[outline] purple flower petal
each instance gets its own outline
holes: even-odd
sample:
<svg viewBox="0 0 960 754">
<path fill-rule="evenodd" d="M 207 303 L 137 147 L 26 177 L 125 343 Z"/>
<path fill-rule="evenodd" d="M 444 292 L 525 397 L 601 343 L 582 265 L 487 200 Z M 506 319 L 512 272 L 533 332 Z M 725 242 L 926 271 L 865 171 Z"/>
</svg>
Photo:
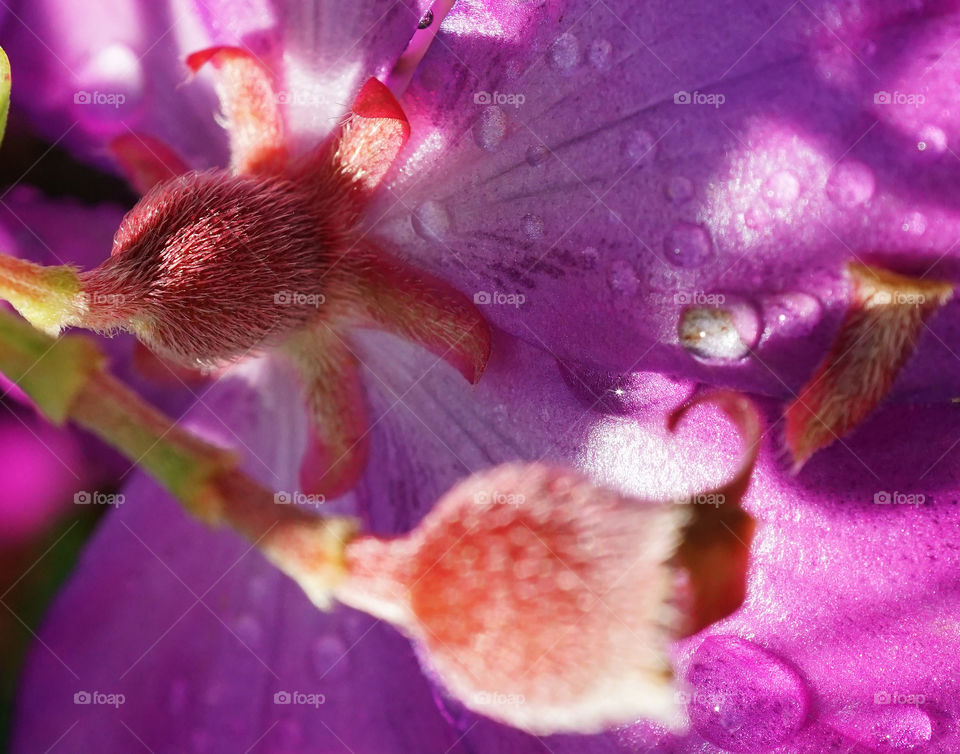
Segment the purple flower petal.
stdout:
<svg viewBox="0 0 960 754">
<path fill-rule="evenodd" d="M 18 17 L 10 20 L 12 40 L 5 46 L 14 61 L 14 107 L 24 110 L 49 139 L 62 140 L 87 159 L 112 168 L 104 153 L 104 143 L 131 130 L 148 132 L 178 149 L 191 165 L 206 167 L 226 164 L 226 137 L 213 118 L 218 109 L 209 80 L 188 83 L 185 55 L 216 44 L 240 45 L 251 49 L 278 74 L 294 137 L 308 132 L 311 144 L 334 127 L 363 79 L 388 71 L 416 28 L 422 8 L 384 2 L 345 5 L 341 3 L 278 3 L 267 0 L 141 3 L 136 0 L 108 0 L 92 8 L 55 0 L 28 3 Z"/>
<path fill-rule="evenodd" d="M 558 355 L 615 371 L 653 369 L 780 396 L 795 392 L 825 352 L 848 300 L 843 266 L 853 258 L 873 259 L 935 278 L 956 279 L 958 215 L 953 189 L 960 165 L 951 147 L 960 132 L 955 109 L 946 104 L 960 60 L 954 43 L 957 18 L 935 6 L 909 12 L 896 2 L 838 8 L 826 3 L 794 4 L 786 1 L 750 9 L 700 3 L 562 3 L 518 8 L 506 3 L 458 6 L 445 21 L 404 99 L 414 133 L 407 156 L 379 210 L 388 214 L 375 228 L 470 294 L 494 294 L 485 311 L 495 324 Z M 899 395 L 940 399 L 953 394 L 959 300 L 937 317 L 898 384 Z M 720 295 L 740 313 L 743 343 L 718 341 L 707 358 L 682 348 L 677 325 L 684 308 Z"/>
</svg>

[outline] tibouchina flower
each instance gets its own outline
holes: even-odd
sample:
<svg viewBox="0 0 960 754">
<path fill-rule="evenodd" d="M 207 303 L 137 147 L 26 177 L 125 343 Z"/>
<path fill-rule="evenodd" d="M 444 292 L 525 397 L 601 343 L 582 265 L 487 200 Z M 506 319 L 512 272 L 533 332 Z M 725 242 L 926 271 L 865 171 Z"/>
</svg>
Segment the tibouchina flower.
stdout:
<svg viewBox="0 0 960 754">
<path fill-rule="evenodd" d="M 954 419 L 940 404 L 955 396 L 956 301 L 949 298 L 957 218 L 950 191 L 958 169 L 950 148 L 957 131 L 949 94 L 956 71 L 955 18 L 946 6 L 905 9 L 898 3 L 838 8 L 821 3 L 783 4 L 760 9 L 706 5 L 556 4 L 518 7 L 460 4 L 448 16 L 401 102 L 413 132 L 403 167 L 387 184 L 405 194 L 371 230 L 485 305 L 487 318 L 535 347 L 499 336 L 487 376 L 472 396 L 438 371 L 418 382 L 424 358 L 378 338 L 357 346 L 366 365 L 416 412 L 374 427 L 371 443 L 382 464 L 366 471 L 355 498 L 377 531 L 407 531 L 462 473 L 517 456 L 575 461 L 599 481 L 643 494 L 704 472 L 694 451 L 680 467 L 654 449 L 672 447 L 651 429 L 667 412 L 657 396 L 685 389 L 657 376 L 629 374 L 641 367 L 773 395 L 766 405 L 773 428 L 818 366 L 848 391 L 860 374 L 870 406 L 853 411 L 858 428 L 821 405 L 838 405 L 836 390 L 788 425 L 793 461 L 810 460 L 794 478 L 772 432 L 745 505 L 761 522 L 745 605 L 736 615 L 677 648 L 691 730 L 684 739 L 646 724 L 589 740 L 550 739 L 544 744 L 473 716 L 443 697 L 438 703 L 452 731 L 425 700 L 430 693 L 390 635 L 346 615 L 295 617 L 299 598 L 254 579 L 271 572 L 243 558 L 244 549 L 218 538 L 220 562 L 208 557 L 214 540 L 154 501 L 114 517 L 50 619 L 38 649 L 22 697 L 17 743 L 24 750 L 49 746 L 77 717 L 68 697 L 51 704 L 48 688 L 79 688 L 58 659 L 103 688 L 125 688 L 142 737 L 159 745 L 246 748 L 264 734 L 262 747 L 305 749 L 342 737 L 355 750 L 417 749 L 599 751 L 698 751 L 949 750 L 957 746 L 956 659 L 957 558 L 950 535 L 955 528 Z M 251 365 L 246 379 L 261 382 L 263 415 L 223 387 L 224 398 L 290 478 L 304 439 L 293 410 Z M 334 684 L 304 659 L 330 655 L 338 706 L 262 706 L 249 687 Z M 100 716 L 73 741 L 128 743 L 129 731 Z M 551 364 L 554 355 L 566 363 L 561 373 L 592 409 L 580 424 Z M 226 44 L 272 36 L 226 33 L 231 15 L 218 7 Z M 204 608 L 216 589 L 232 635 Z M 167 594 L 178 584 L 165 563 L 189 586 L 163 603 L 130 597 Z M 874 342 L 853 361 L 831 345 Z M 104 585 L 125 579 L 129 590 L 108 603 Z M 145 622 L 161 640 L 152 648 L 137 635 Z M 392 405 L 371 390 L 372 416 Z M 220 663 L 201 647 L 211 637 L 220 654 Z M 157 94 L 156 115 L 176 107 Z M 291 618 L 266 626 L 285 607 Z M 273 18 L 260 31 L 281 30 Z"/>
</svg>

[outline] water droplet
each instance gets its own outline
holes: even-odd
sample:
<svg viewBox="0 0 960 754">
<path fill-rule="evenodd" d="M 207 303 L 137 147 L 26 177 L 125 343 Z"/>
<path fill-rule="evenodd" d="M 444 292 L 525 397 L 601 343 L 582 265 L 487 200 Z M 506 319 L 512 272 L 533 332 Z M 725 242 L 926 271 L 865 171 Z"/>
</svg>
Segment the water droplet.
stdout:
<svg viewBox="0 0 960 754">
<path fill-rule="evenodd" d="M 912 700 L 897 704 L 897 699 L 910 700 L 908 695 L 889 696 L 890 703 L 881 705 L 859 705 L 844 710 L 833 717 L 829 722 L 831 726 L 850 738 L 879 752 L 900 752 L 921 749 L 932 739 L 933 726 L 929 715 Z"/>
<path fill-rule="evenodd" d="M 797 338 L 810 334 L 818 324 L 822 315 L 822 305 L 813 295 L 797 292 L 790 292 L 765 298 L 760 302 L 769 337 Z"/>
<path fill-rule="evenodd" d="M 588 52 L 588 59 L 591 65 L 596 68 L 602 70 L 609 65 L 612 49 L 611 43 L 605 39 L 597 39 L 590 44 Z"/>
<path fill-rule="evenodd" d="M 588 246 L 581 250 L 580 255 L 585 267 L 592 270 L 597 264 L 599 260 L 599 252 L 597 248 L 593 246 Z"/>
<path fill-rule="evenodd" d="M 488 151 L 492 151 L 498 148 L 505 136 L 507 123 L 507 116 L 499 106 L 493 105 L 484 108 L 473 127 L 473 132 L 476 143 L 482 148 Z"/>
<path fill-rule="evenodd" d="M 679 381 L 656 372 L 616 373 L 599 370 L 585 364 L 557 361 L 562 378 L 576 398 L 586 407 L 602 413 L 627 416 L 652 406 L 671 406 L 678 405 L 688 398 L 692 389 L 692 383 Z"/>
<path fill-rule="evenodd" d="M 578 65 L 580 58 L 580 47 L 578 39 L 572 34 L 568 32 L 559 36 L 550 47 L 548 58 L 552 67 L 560 71 L 568 71 Z"/>
<path fill-rule="evenodd" d="M 429 27 L 432 23 L 434 19 L 434 14 L 432 10 L 427 10 L 418 23 L 418 29 L 425 29 Z"/>
<path fill-rule="evenodd" d="M 534 167 L 542 164 L 548 160 L 551 155 L 551 151 L 546 147 L 542 145 L 531 145 L 526 151 L 526 160 L 529 165 Z"/>
<path fill-rule="evenodd" d="M 689 707 L 690 718 L 694 728 L 708 741 L 724 749 L 735 752 L 767 751 L 792 737 L 803 725 L 809 705 L 808 693 L 803 680 L 797 672 L 777 656 L 749 641 L 733 636 L 708 636 L 693 656 L 687 680 L 694 688 Z"/>
<path fill-rule="evenodd" d="M 946 134 L 940 127 L 929 125 L 921 129 L 917 146 L 918 150 L 923 151 L 927 151 L 938 154 L 943 152 L 947 149 L 948 143 L 948 139 Z"/>
<path fill-rule="evenodd" d="M 669 200 L 676 204 L 681 204 L 687 202 L 693 197 L 694 191 L 693 183 L 687 178 L 683 176 L 674 176 L 669 179 L 665 187 L 665 193 Z"/>
<path fill-rule="evenodd" d="M 423 239 L 433 241 L 440 241 L 448 233 L 450 226 L 450 217 L 448 212 L 442 204 L 433 200 L 427 200 L 418 206 L 411 216 L 411 222 L 415 232 Z"/>
<path fill-rule="evenodd" d="M 629 134 L 626 138 L 624 144 L 625 153 L 631 164 L 641 165 L 646 164 L 654 159 L 656 150 L 656 140 L 652 134 L 646 130 L 640 129 Z"/>
<path fill-rule="evenodd" d="M 530 240 L 535 240 L 543 238 L 544 234 L 544 222 L 540 216 L 528 213 L 521 218 L 521 229 L 526 238 Z"/>
<path fill-rule="evenodd" d="M 608 283 L 616 295 L 623 297 L 629 297 L 635 295 L 639 287 L 639 282 L 636 273 L 631 265 L 624 260 L 614 260 L 611 265 L 608 275 Z"/>
<path fill-rule="evenodd" d="M 915 211 L 905 216 L 900 227 L 903 231 L 912 235 L 920 236 L 925 233 L 927 226 L 927 219 L 922 213 Z"/>
<path fill-rule="evenodd" d="M 687 268 L 698 267 L 703 265 L 710 261 L 713 255 L 713 245 L 709 234 L 702 226 L 684 222 L 680 222 L 675 225 L 664 240 L 664 251 L 666 260 L 676 266 Z"/>
<path fill-rule="evenodd" d="M 835 166 L 831 172 L 826 185 L 826 193 L 833 202 L 842 207 L 849 208 L 863 204 L 871 198 L 875 189 L 875 178 L 872 170 L 865 164 L 853 160 L 842 162 Z"/>
<path fill-rule="evenodd" d="M 796 176 L 791 171 L 780 171 L 771 176 L 767 181 L 764 188 L 764 195 L 769 204 L 778 207 L 790 205 L 799 197 L 800 184 Z"/>
<path fill-rule="evenodd" d="M 759 316 L 753 306 L 743 301 L 732 301 L 721 307 L 692 307 L 683 311 L 679 319 L 678 332 L 681 343 L 685 349 L 699 359 L 709 361 L 730 361 L 743 358 L 756 343 L 761 332 Z"/>
<path fill-rule="evenodd" d="M 239 639 L 249 647 L 254 648 L 262 641 L 262 628 L 257 618 L 252 615 L 242 615 L 236 622 L 234 626 L 234 631 Z"/>
<path fill-rule="evenodd" d="M 349 672 L 349 658 L 348 647 L 341 637 L 335 634 L 328 634 L 315 639 L 310 651 L 312 666 L 319 677 L 331 680 L 340 677 Z"/>
</svg>

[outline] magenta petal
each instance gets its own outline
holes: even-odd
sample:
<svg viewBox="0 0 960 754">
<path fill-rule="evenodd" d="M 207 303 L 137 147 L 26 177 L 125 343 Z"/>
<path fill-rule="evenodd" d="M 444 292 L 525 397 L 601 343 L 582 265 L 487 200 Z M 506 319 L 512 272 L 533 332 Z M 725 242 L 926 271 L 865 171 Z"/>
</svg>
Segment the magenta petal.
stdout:
<svg viewBox="0 0 960 754">
<path fill-rule="evenodd" d="M 388 72 L 412 35 L 423 8 L 385 2 L 349 4 L 333 3 L 277 3 L 266 0 L 143 3 L 136 0 L 105 0 L 90 8 L 61 0 L 40 0 L 26 4 L 18 19 L 10 18 L 6 46 L 12 60 L 15 84 L 14 102 L 50 140 L 62 140 L 84 158 L 111 168 L 104 147 L 112 138 L 134 131 L 147 133 L 173 146 L 192 166 L 205 167 L 226 163 L 226 136 L 214 119 L 218 109 L 209 78 L 187 84 L 188 72 L 183 60 L 192 52 L 216 45 L 238 45 L 249 49 L 274 70 L 283 85 L 277 95 L 286 107 L 294 136 L 304 136 L 310 146 L 333 128 L 364 79 Z"/>
<path fill-rule="evenodd" d="M 943 104 L 960 67 L 960 50 L 952 45 L 959 19 L 939 6 L 908 13 L 896 2 L 848 6 L 783 1 L 731 15 L 730 6 L 701 3 L 568 2 L 516 9 L 511 3 L 457 7 L 444 23 L 404 99 L 414 135 L 381 210 L 389 213 L 373 230 L 390 236 L 468 293 L 522 294 L 522 305 L 489 305 L 483 309 L 495 324 L 558 355 L 614 370 L 654 369 L 782 396 L 798 388 L 828 346 L 848 296 L 841 272 L 847 259 L 882 257 L 886 264 L 950 280 L 958 279 L 960 215 L 953 190 L 960 166 L 950 147 L 960 134 L 959 111 Z M 742 303 L 754 334 L 745 341 L 755 354 L 699 361 L 679 345 L 677 321 L 685 305 L 714 293 Z M 899 386 L 901 394 L 943 398 L 953 393 L 960 301 L 939 315 Z M 925 105 L 882 104 L 884 93 L 924 95 Z M 524 25 L 500 24 L 526 13 Z"/>
<path fill-rule="evenodd" d="M 23 752 L 42 751 L 55 744 L 62 751 L 125 751 L 138 746 L 137 737 L 153 751 L 332 751 L 344 746 L 357 753 L 411 752 L 432 741 L 440 752 L 453 744 L 456 737 L 440 716 L 407 642 L 386 626 L 344 608 L 327 615 L 317 611 L 297 588 L 236 537 L 226 532 L 212 532 L 189 520 L 147 480 L 138 477 L 126 490 L 127 502 L 109 517 L 91 544 L 77 572 L 52 609 L 28 663 L 19 703 L 13 750 Z M 194 413 L 192 421 L 236 442 L 235 430 L 252 452 L 250 470 L 279 488 L 292 488 L 297 467 L 284 426 L 298 418 L 293 403 L 262 403 L 240 379 L 221 383 Z M 74 694 L 85 691 L 126 696 L 121 707 L 75 704 Z M 325 695 L 320 706 L 275 703 L 274 695 L 283 692 Z M 259 387 L 265 392 L 279 384 L 271 375 L 261 375 Z M 235 416 L 228 431 L 216 416 Z"/>
</svg>

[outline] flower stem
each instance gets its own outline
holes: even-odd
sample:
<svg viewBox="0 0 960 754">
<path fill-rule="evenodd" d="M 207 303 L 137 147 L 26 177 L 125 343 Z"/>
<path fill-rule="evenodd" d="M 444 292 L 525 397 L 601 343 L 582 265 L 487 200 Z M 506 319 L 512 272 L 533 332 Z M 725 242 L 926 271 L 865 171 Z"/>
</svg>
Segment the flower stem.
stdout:
<svg viewBox="0 0 960 754">
<path fill-rule="evenodd" d="M 238 455 L 210 444 L 176 426 L 174 421 L 142 400 L 135 392 L 103 369 L 105 358 L 93 342 L 79 335 L 53 339 L 8 312 L 0 312 L 0 370 L 21 387 L 46 417 L 58 425 L 70 419 L 110 444 L 163 485 L 192 515 L 211 525 L 225 524 L 252 540 L 268 559 L 299 583 L 316 605 L 327 606 L 330 592 L 344 574 L 343 549 L 357 527 L 349 517 L 318 516 L 291 505 L 276 505 L 274 494 L 240 470 Z"/>
</svg>

